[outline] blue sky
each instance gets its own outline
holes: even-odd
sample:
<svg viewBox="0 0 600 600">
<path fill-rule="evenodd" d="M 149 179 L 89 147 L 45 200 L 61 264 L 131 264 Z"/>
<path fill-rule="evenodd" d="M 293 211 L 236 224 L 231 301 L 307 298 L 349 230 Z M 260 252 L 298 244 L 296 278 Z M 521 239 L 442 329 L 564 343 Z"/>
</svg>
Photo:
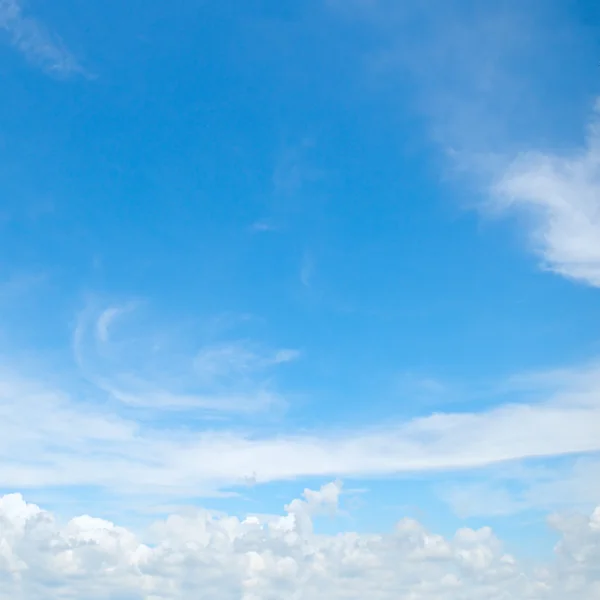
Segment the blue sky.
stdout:
<svg viewBox="0 0 600 600">
<path fill-rule="evenodd" d="M 100 2 L 0 0 L 0 410 L 0 493 L 18 493 L 64 517 L 86 512 L 136 528 L 183 505 L 205 506 L 234 514 L 273 513 L 303 490 L 342 480 L 341 515 L 317 524 L 324 531 L 385 532 L 400 518 L 408 515 L 446 536 L 462 526 L 491 525 L 508 547 L 528 557 L 547 558 L 555 541 L 545 519 L 557 510 L 590 513 L 600 501 L 600 256 L 600 7 L 588 0 L 399 3 L 385 0 L 260 1 Z"/>
</svg>

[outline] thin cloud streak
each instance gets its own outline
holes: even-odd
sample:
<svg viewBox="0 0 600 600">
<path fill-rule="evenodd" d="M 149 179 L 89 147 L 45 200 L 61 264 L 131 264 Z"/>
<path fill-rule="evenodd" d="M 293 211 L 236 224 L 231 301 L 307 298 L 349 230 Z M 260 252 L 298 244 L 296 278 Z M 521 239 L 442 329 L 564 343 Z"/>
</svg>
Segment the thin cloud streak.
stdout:
<svg viewBox="0 0 600 600">
<path fill-rule="evenodd" d="M 123 306 L 115 306 L 105 309 L 99 316 L 96 322 L 96 335 L 99 341 L 106 344 L 109 340 L 110 328 L 119 317 L 135 309 L 135 305 L 133 303 Z"/>
<path fill-rule="evenodd" d="M 166 353 L 162 352 L 159 344 L 155 343 L 152 324 L 135 323 L 129 336 L 118 335 L 116 320 L 132 313 L 140 304 L 131 302 L 123 305 L 112 306 L 96 312 L 90 308 L 80 314 L 74 331 L 72 345 L 75 362 L 84 378 L 114 400 L 134 408 L 145 408 L 155 411 L 203 411 L 215 413 L 247 415 L 285 407 L 287 401 L 275 388 L 273 370 L 298 359 L 301 355 L 298 350 L 286 348 L 265 351 L 260 345 L 245 341 L 215 343 L 201 346 L 195 355 L 183 352 L 177 347 Z"/>
<path fill-rule="evenodd" d="M 548 457 L 600 451 L 600 387 L 589 388 L 586 402 L 581 402 L 579 386 L 575 386 L 572 397 L 564 388 L 559 395 L 534 404 L 508 404 L 480 413 L 442 413 L 414 419 L 399 424 L 333 432 L 317 431 L 301 434 L 268 436 L 224 429 L 202 430 L 151 426 L 78 401 L 76 396 L 18 380 L 5 373 L 0 383 L 0 477 L 4 486 L 19 489 L 34 487 L 88 485 L 97 486 L 118 494 L 200 494 L 233 486 L 251 475 L 259 483 L 312 476 L 327 477 L 370 477 L 403 473 L 448 470 L 467 471 L 505 462 L 534 457 Z"/>
<path fill-rule="evenodd" d="M 300 269 L 300 281 L 303 287 L 307 288 L 311 287 L 314 275 L 315 268 L 314 261 L 312 254 L 306 252 L 303 256 Z"/>
<path fill-rule="evenodd" d="M 0 0 L 0 36 L 3 30 L 9 43 L 29 61 L 48 73 L 60 77 L 86 73 L 58 36 L 50 31 L 40 22 L 24 13 L 21 3 L 16 0 Z"/>
</svg>

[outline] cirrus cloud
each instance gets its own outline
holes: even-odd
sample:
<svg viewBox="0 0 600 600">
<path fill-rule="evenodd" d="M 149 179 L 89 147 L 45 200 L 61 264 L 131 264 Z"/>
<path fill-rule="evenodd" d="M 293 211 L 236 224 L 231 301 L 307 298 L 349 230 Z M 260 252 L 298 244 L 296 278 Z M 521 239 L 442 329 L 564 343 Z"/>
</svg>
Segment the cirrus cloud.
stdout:
<svg viewBox="0 0 600 600">
<path fill-rule="evenodd" d="M 37 20 L 25 13 L 21 4 L 18 0 L 0 0 L 0 35 L 4 34 L 10 44 L 25 56 L 27 60 L 53 75 L 61 77 L 84 72 L 75 58 L 65 46 L 61 39 Z"/>
</svg>

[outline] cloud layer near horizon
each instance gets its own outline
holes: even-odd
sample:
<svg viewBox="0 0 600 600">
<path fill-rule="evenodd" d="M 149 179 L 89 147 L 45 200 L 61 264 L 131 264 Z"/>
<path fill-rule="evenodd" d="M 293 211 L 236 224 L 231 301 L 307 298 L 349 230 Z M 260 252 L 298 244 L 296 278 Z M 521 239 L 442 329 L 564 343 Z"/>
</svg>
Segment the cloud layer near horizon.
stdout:
<svg viewBox="0 0 600 600">
<path fill-rule="evenodd" d="M 415 600 L 488 600 L 523 599 L 538 600 L 591 599 L 600 597 L 600 585 L 596 575 L 600 552 L 600 507 L 591 517 L 551 518 L 550 523 L 561 537 L 552 562 L 534 567 L 520 562 L 503 551 L 502 545 L 489 528 L 458 530 L 450 540 L 431 533 L 414 519 L 402 519 L 390 533 L 319 535 L 313 532 L 313 517 L 337 511 L 341 485 L 333 482 L 316 491 L 306 490 L 303 497 L 285 506 L 286 515 L 239 518 L 196 510 L 172 516 L 154 525 L 144 539 L 125 528 L 88 516 L 80 516 L 61 525 L 52 514 L 26 502 L 19 494 L 0 497 L 0 599 L 17 600 L 96 598 L 167 600 L 200 596 L 206 600 L 357 599 L 391 600 L 400 597 Z"/>
</svg>

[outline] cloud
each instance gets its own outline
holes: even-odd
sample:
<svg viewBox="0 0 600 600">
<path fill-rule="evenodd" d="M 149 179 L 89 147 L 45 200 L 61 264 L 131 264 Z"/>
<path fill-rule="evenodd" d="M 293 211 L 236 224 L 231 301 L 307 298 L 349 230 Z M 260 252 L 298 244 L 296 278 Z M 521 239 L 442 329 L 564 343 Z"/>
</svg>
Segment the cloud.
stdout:
<svg viewBox="0 0 600 600">
<path fill-rule="evenodd" d="M 277 232 L 280 228 L 275 224 L 267 220 L 257 220 L 250 226 L 250 231 L 254 233 L 260 233 Z"/>
<path fill-rule="evenodd" d="M 293 500 L 286 508 L 286 515 L 240 518 L 199 510 L 173 515 L 155 525 L 143 536 L 108 521 L 84 515 L 61 524 L 52 514 L 26 502 L 20 494 L 0 497 L 0 599 L 37 600 L 48 598 L 135 598 L 150 600 L 178 600 L 189 597 L 190 590 L 200 590 L 206 600 L 309 600 L 331 600 L 369 597 L 378 600 L 393 600 L 400 596 L 414 600 L 501 600 L 512 597 L 534 600 L 592 599 L 598 597 L 597 565 L 600 558 L 600 508 L 589 517 L 581 515 L 568 518 L 556 515 L 549 522 L 561 537 L 552 561 L 533 567 L 504 552 L 500 541 L 487 526 L 479 530 L 461 529 L 448 539 L 430 532 L 417 521 L 403 518 L 390 533 L 376 534 L 342 533 L 334 536 L 315 534 L 312 527 L 313 510 L 325 503 L 337 507 L 338 484 L 330 484 L 319 491 L 305 491 L 306 501 Z"/>
<path fill-rule="evenodd" d="M 307 288 L 311 287 L 314 275 L 315 269 L 314 259 L 311 253 L 305 252 L 302 258 L 300 269 L 300 281 L 303 286 Z"/>
<path fill-rule="evenodd" d="M 266 213 L 253 222 L 250 229 L 253 233 L 282 232 L 297 227 L 299 219 L 303 213 L 312 213 L 315 204 L 321 202 L 318 187 L 326 178 L 326 173 L 320 168 L 313 165 L 309 155 L 311 149 L 315 148 L 316 142 L 311 136 L 306 136 L 291 144 L 285 144 L 278 151 L 274 161 L 268 202 L 265 207 Z"/>
<path fill-rule="evenodd" d="M 296 360 L 300 355 L 299 351 L 291 349 L 284 349 L 278 350 L 271 354 L 264 354 L 247 342 L 239 341 L 238 342 L 209 345 L 201 349 L 194 359 L 194 368 L 203 380 L 212 381 L 234 377 L 238 378 L 264 370 L 275 365 L 282 364 Z"/>
<path fill-rule="evenodd" d="M 61 77 L 84 72 L 74 57 L 67 49 L 62 41 L 57 35 L 50 32 L 43 24 L 24 13 L 21 3 L 17 0 L 0 0 L 0 36 L 4 32 L 10 44 L 24 55 L 27 60 L 51 74 Z"/>
<path fill-rule="evenodd" d="M 522 133 L 513 126 L 523 115 L 536 115 L 535 86 L 548 75 L 547 44 L 554 41 L 554 47 L 565 45 L 566 35 L 558 39 L 551 39 L 558 31 L 553 19 L 555 8 L 542 3 L 526 3 L 510 0 L 500 3 L 474 3 L 464 0 L 422 2 L 411 0 L 400 3 L 387 0 L 354 0 L 347 2 L 333 0 L 328 3 L 334 13 L 345 19 L 354 19 L 364 27 L 376 29 L 377 39 L 364 47 L 363 67 L 369 80 L 386 79 L 386 90 L 397 90 L 397 105 L 425 117 L 427 134 L 446 151 L 472 160 L 474 154 L 496 152 L 500 143 L 503 151 Z M 539 61 L 541 47 L 544 51 L 544 64 Z M 552 62 L 558 71 L 559 56 Z M 537 65 L 534 73 L 527 71 L 532 65 Z M 407 81 L 411 91 L 407 95 Z"/>
<path fill-rule="evenodd" d="M 594 118 L 589 127 L 586 147 L 570 154 L 555 154 L 532 152 L 520 154 L 493 187 L 497 207 L 506 211 L 526 213 L 529 217 L 528 225 L 534 250 L 542 259 L 542 267 L 566 277 L 597 287 L 600 286 L 600 100 L 597 100 Z"/>
<path fill-rule="evenodd" d="M 460 177 L 463 191 L 474 192 L 479 199 L 493 197 L 494 202 L 480 202 L 470 193 L 463 193 L 463 203 L 488 215 L 500 211 L 525 216 L 524 225 L 535 253 L 541 258 L 541 268 L 593 286 L 600 286 L 600 131 L 598 108 L 589 128 L 586 146 L 570 152 L 548 152 L 547 148 L 565 148 L 565 139 L 585 97 L 586 102 L 597 78 L 597 61 L 590 60 L 591 34 L 567 3 L 529 2 L 474 3 L 465 1 L 392 3 L 386 0 L 355 0 L 343 3 L 332 0 L 329 4 L 339 15 L 359 17 L 362 23 L 377 30 L 378 42 L 369 48 L 365 60 L 370 76 L 398 82 L 398 102 L 407 102 L 406 109 L 423 114 L 429 135 L 444 153 L 445 176 Z M 407 95 L 403 84 L 409 79 L 412 93 Z"/>
<path fill-rule="evenodd" d="M 119 398 L 133 409 L 154 406 L 154 413 L 121 412 L 120 407 L 93 402 L 87 390 L 84 397 L 76 388 L 67 393 L 2 372 L 0 379 L 0 478 L 5 486 L 15 489 L 53 486 L 67 490 L 72 486 L 92 486 L 111 494 L 136 496 L 141 503 L 157 496 L 198 496 L 228 489 L 251 476 L 257 484 L 306 477 L 376 477 L 395 474 L 447 470 L 467 472 L 519 460 L 600 452 L 600 375 L 576 382 L 553 393 L 544 387 L 544 398 L 536 397 L 533 402 L 507 403 L 479 412 L 444 412 L 394 423 L 359 426 L 351 429 L 313 430 L 294 435 L 287 432 L 283 421 L 279 433 L 267 433 L 259 428 L 228 428 L 227 422 L 210 423 L 202 419 L 204 407 L 195 396 L 188 400 L 189 419 L 176 421 L 166 418 L 174 403 L 181 406 L 185 396 Z M 247 396 L 234 397 L 228 409 L 239 412 Z M 270 401 L 260 397 L 255 402 Z"/>
<path fill-rule="evenodd" d="M 96 336 L 100 342 L 105 343 L 109 341 L 109 329 L 116 319 L 129 311 L 133 310 L 134 306 L 135 305 L 131 304 L 126 306 L 115 306 L 107 308 L 98 316 L 96 323 Z"/>
<path fill-rule="evenodd" d="M 600 496 L 600 460 L 595 456 L 573 457 L 569 459 L 544 459 L 503 465 L 492 470 L 488 469 L 474 477 L 467 475 L 451 483 L 438 486 L 438 491 L 442 499 L 447 502 L 460 518 L 499 515 L 510 515 L 529 510 L 541 510 L 548 511 L 568 509 L 586 510 L 596 505 Z"/>
<path fill-rule="evenodd" d="M 405 395 L 409 394 L 412 396 L 433 396 L 438 399 L 449 391 L 449 386 L 443 382 L 431 377 L 409 372 L 403 372 L 398 375 L 396 379 L 396 386 L 399 392 Z"/>
<path fill-rule="evenodd" d="M 98 311 L 89 308 L 80 315 L 73 336 L 73 350 L 77 365 L 86 379 L 118 401 L 133 407 L 161 410 L 201 410 L 214 412 L 247 414 L 285 405 L 283 397 L 275 388 L 273 369 L 300 357 L 299 351 L 292 349 L 269 350 L 247 340 L 210 343 L 203 345 L 195 352 L 182 349 L 190 344 L 189 339 L 163 332 L 139 310 L 140 302 L 108 307 Z M 135 318 L 127 321 L 127 334 L 113 335 L 116 321 L 127 313 Z"/>
<path fill-rule="evenodd" d="M 117 388 L 110 382 L 98 380 L 97 385 L 117 400 L 132 407 L 168 411 L 179 411 L 183 410 L 216 412 L 220 413 L 243 414 L 259 412 L 274 408 L 283 404 L 283 399 L 278 394 L 264 390 L 242 393 L 227 393 L 221 392 L 205 395 L 197 393 L 172 392 L 158 387 L 153 382 L 143 381 L 133 381 L 131 379 Z"/>
<path fill-rule="evenodd" d="M 280 200 L 293 198 L 299 194 L 307 183 L 314 182 L 322 176 L 321 172 L 310 166 L 306 159 L 306 151 L 315 145 L 315 141 L 309 137 L 305 137 L 298 144 L 286 146 L 277 158 L 272 177 L 273 195 Z"/>
<path fill-rule="evenodd" d="M 342 490 L 342 484 L 339 480 L 325 485 L 318 491 L 305 489 L 303 495 L 305 499 L 296 499 L 284 507 L 286 512 L 291 516 L 293 527 L 299 533 L 304 534 L 312 532 L 312 517 L 322 514 L 336 514 L 339 508 L 339 501 Z"/>
<path fill-rule="evenodd" d="M 296 360 L 300 358 L 301 354 L 300 350 L 290 349 L 283 349 L 276 352 L 272 360 L 276 364 L 281 364 L 291 362 Z"/>
</svg>

